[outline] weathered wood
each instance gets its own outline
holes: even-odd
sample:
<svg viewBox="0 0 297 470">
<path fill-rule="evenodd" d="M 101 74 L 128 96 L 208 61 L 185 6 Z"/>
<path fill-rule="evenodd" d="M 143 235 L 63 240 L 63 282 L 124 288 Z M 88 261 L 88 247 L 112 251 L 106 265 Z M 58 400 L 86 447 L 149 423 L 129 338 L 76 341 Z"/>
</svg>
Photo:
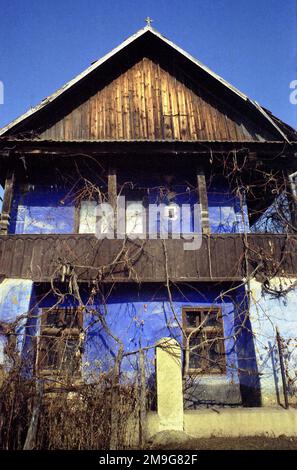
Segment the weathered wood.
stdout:
<svg viewBox="0 0 297 470">
<path fill-rule="evenodd" d="M 46 139 L 62 140 L 75 139 L 90 140 L 94 139 L 121 140 L 169 140 L 240 141 L 247 141 L 274 140 L 272 135 L 264 128 L 259 128 L 258 123 L 253 123 L 245 114 L 241 115 L 228 104 L 218 100 L 214 97 L 212 91 L 191 80 L 187 74 L 178 69 L 165 68 L 159 64 L 147 58 L 143 58 L 137 62 L 114 79 L 110 76 L 110 82 L 102 88 L 98 79 L 97 92 L 92 91 L 92 96 L 88 96 L 73 109 L 72 102 L 67 104 L 72 109 L 66 112 L 67 106 L 66 100 L 65 114 L 61 116 L 61 107 L 56 116 L 52 115 L 48 128 L 41 133 L 40 137 Z"/>
<path fill-rule="evenodd" d="M 10 220 L 12 200 L 13 198 L 14 185 L 15 179 L 14 174 L 12 171 L 8 171 L 5 183 L 3 200 L 1 217 L 0 224 L 0 233 L 3 234 L 7 234 L 8 232 Z"/>
<path fill-rule="evenodd" d="M 128 143 L 125 141 L 100 141 L 96 140 L 80 141 L 67 141 L 41 140 L 35 139 L 29 140 L 18 140 L 14 139 L 10 141 L 0 141 L 0 157 L 4 157 L 1 161 L 1 168 L 4 168 L 3 163 L 7 156 L 7 147 L 10 147 L 11 156 L 26 156 L 26 162 L 29 157 L 35 160 L 45 156 L 49 156 L 58 164 L 57 156 L 60 162 L 71 158 L 71 164 L 73 164 L 73 156 L 88 155 L 95 157 L 103 157 L 110 158 L 110 155 L 121 158 L 131 156 L 136 158 L 153 157 L 171 158 L 178 155 L 180 157 L 201 158 L 209 160 L 210 156 L 222 158 L 232 152 L 237 151 L 237 157 L 247 155 L 247 144 L 243 142 L 227 141 L 213 141 L 206 144 L 205 141 L 147 141 L 131 141 Z M 248 147 L 258 153 L 257 159 L 260 164 L 262 162 L 270 168 L 285 168 L 290 162 L 290 156 L 277 160 L 271 160 L 271 157 L 282 152 L 283 146 L 283 142 L 279 141 L 273 142 L 249 142 Z M 297 145 L 293 144 L 292 149 L 295 147 L 297 153 Z"/>
<path fill-rule="evenodd" d="M 117 174 L 116 169 L 113 165 L 109 167 L 108 178 L 108 197 L 110 205 L 113 207 L 114 211 L 116 210 L 117 198 Z"/>
<path fill-rule="evenodd" d="M 38 282 L 49 282 L 53 277 L 57 280 L 62 279 L 59 269 L 64 263 L 73 266 L 79 281 L 84 282 L 100 278 L 104 282 L 116 281 L 121 282 L 166 282 L 164 253 L 162 240 L 138 240 L 125 242 L 121 240 L 99 240 L 93 235 L 54 235 L 0 235 L 0 274 L 6 277 L 13 278 L 23 277 Z M 239 281 L 246 275 L 244 235 L 236 234 L 203 235 L 201 248 L 196 251 L 184 251 L 184 240 L 167 239 L 166 243 L 168 255 L 168 273 L 171 280 L 177 282 Z M 258 265 L 257 273 L 260 277 L 263 267 L 263 275 L 278 274 L 292 276 L 297 275 L 297 235 L 247 234 L 248 245 L 247 254 L 249 272 L 253 272 Z M 127 264 L 128 259 L 130 268 Z"/>
<path fill-rule="evenodd" d="M 75 233 L 79 233 L 80 219 L 80 203 L 75 206 L 74 227 L 74 231 Z"/>
</svg>

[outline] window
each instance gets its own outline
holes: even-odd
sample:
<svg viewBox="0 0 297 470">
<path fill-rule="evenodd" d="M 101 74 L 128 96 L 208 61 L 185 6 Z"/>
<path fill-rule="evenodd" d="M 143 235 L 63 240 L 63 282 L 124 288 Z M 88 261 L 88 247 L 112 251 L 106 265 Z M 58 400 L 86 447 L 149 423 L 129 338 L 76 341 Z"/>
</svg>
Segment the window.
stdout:
<svg viewBox="0 0 297 470">
<path fill-rule="evenodd" d="M 206 373 L 213 373 L 220 374 L 224 373 L 226 369 L 226 365 L 224 345 L 224 337 L 222 313 L 220 308 L 188 308 L 183 308 L 183 327 L 189 342 L 189 374 Z"/>
<path fill-rule="evenodd" d="M 40 334 L 37 363 L 39 372 L 44 373 L 61 373 L 67 375 L 78 376 L 80 369 L 80 334 L 82 330 L 82 312 L 75 308 L 58 308 L 52 309 L 48 308 L 43 310 L 41 320 Z"/>
</svg>

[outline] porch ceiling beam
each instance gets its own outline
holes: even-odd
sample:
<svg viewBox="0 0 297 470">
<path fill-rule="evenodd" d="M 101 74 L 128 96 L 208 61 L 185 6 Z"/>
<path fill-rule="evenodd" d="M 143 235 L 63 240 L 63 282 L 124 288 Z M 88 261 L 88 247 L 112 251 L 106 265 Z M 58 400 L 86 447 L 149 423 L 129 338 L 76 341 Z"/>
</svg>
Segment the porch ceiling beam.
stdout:
<svg viewBox="0 0 297 470">
<path fill-rule="evenodd" d="M 297 142 L 290 145 L 286 145 L 286 154 L 284 157 L 284 142 L 251 142 L 187 141 L 90 141 L 53 141 L 31 140 L 9 140 L 3 139 L 0 143 L 0 157 L 7 157 L 20 154 L 25 155 L 39 156 L 54 155 L 63 157 L 77 155 L 77 156 L 90 155 L 96 156 L 105 155 L 132 155 L 137 154 L 148 155 L 161 154 L 179 156 L 186 155 L 201 156 L 205 155 L 208 156 L 213 152 L 218 154 L 232 151 L 236 151 L 238 155 L 246 155 L 250 152 L 255 152 L 262 156 L 281 155 L 281 160 L 293 159 L 297 159 Z"/>
</svg>

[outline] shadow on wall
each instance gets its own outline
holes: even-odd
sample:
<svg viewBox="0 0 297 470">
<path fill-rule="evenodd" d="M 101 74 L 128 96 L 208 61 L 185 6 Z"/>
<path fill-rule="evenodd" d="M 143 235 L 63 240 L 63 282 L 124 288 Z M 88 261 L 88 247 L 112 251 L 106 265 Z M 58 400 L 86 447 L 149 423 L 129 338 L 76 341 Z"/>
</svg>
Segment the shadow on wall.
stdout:
<svg viewBox="0 0 297 470">
<path fill-rule="evenodd" d="M 238 366 L 238 372 L 240 387 L 240 391 L 242 399 L 242 405 L 245 407 L 258 407 L 262 405 L 261 396 L 261 391 L 260 382 L 253 336 L 253 332 L 249 316 L 248 301 L 246 297 L 237 299 L 237 314 L 235 317 L 235 333 L 237 338 L 236 343 L 236 347 Z"/>
</svg>

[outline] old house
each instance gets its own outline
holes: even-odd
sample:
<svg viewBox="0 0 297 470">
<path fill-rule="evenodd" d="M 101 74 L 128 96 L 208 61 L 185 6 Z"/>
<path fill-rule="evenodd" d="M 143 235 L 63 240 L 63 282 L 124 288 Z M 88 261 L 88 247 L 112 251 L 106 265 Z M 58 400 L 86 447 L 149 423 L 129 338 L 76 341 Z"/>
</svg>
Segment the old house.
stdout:
<svg viewBox="0 0 297 470">
<path fill-rule="evenodd" d="M 1 367 L 10 368 L 15 352 L 22 358 L 26 373 L 45 378 L 70 375 L 73 383 L 90 382 L 112 368 L 119 358 L 122 381 L 129 380 L 138 368 L 140 350 L 144 351 L 147 382 L 153 391 L 155 380 L 155 346 L 161 338 L 175 338 L 182 351 L 185 409 L 205 406 L 262 406 L 283 402 L 283 392 L 291 403 L 296 397 L 295 385 L 297 322 L 295 313 L 297 308 L 296 201 L 295 182 L 297 142 L 297 132 L 239 91 L 151 27 L 147 25 L 39 104 L 1 130 L 0 145 L 1 183 L 5 190 L 1 218 L 0 255 Z M 283 350 L 277 348 L 276 326 L 280 332 Z M 201 217 L 195 222 L 195 206 Z M 98 213 L 98 206 L 103 206 L 105 211 Z"/>
</svg>

